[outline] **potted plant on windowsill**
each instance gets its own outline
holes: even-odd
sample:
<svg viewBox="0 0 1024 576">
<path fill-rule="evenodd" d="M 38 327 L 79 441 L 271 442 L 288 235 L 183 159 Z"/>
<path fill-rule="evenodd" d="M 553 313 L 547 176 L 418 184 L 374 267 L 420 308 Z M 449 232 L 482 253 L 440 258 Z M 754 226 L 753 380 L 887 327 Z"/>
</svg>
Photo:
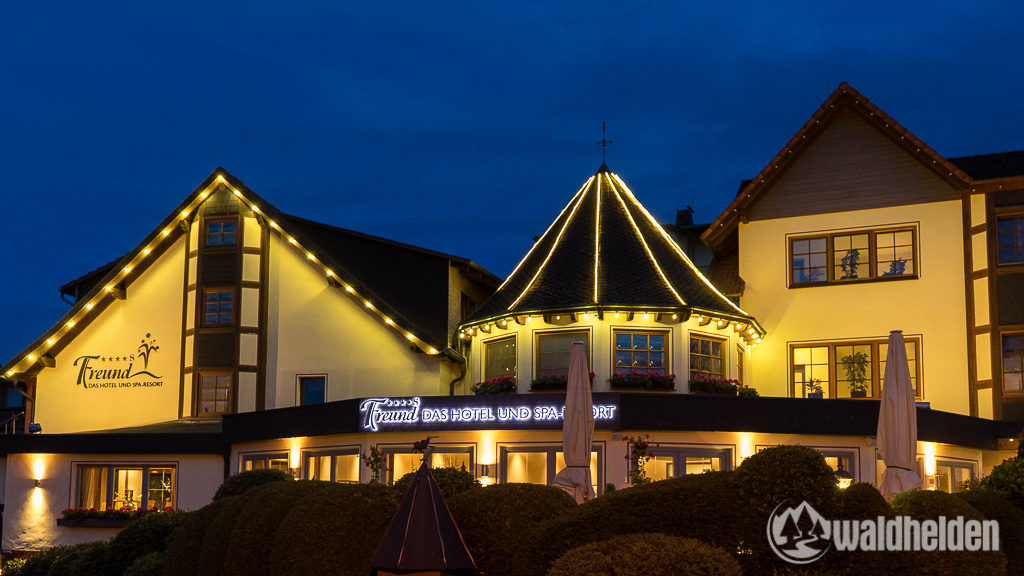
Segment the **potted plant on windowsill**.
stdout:
<svg viewBox="0 0 1024 576">
<path fill-rule="evenodd" d="M 702 374 L 697 374 L 690 378 L 689 383 L 690 392 L 698 394 L 712 394 L 733 396 L 754 397 L 758 396 L 757 391 L 753 388 L 745 386 L 736 379 L 729 379 L 712 377 Z"/>
<path fill-rule="evenodd" d="M 848 381 L 850 382 L 851 398 L 866 398 L 868 395 L 868 381 L 867 372 L 870 361 L 870 357 L 865 352 L 857 351 L 841 357 L 840 361 L 844 366 Z"/>
<path fill-rule="evenodd" d="M 567 389 L 568 377 L 564 374 L 552 375 L 540 376 L 531 381 L 530 389 L 535 392 L 556 391 L 564 391 Z M 594 372 L 590 372 L 589 375 L 591 386 L 593 385 Z"/>
<path fill-rule="evenodd" d="M 515 376 L 501 376 L 479 382 L 471 386 L 471 390 L 475 395 L 488 394 L 513 393 L 517 391 L 517 384 Z"/>
<path fill-rule="evenodd" d="M 808 398 L 820 399 L 823 398 L 823 390 L 821 384 L 821 379 L 815 378 L 805 382 L 806 396 Z"/>
<path fill-rule="evenodd" d="M 607 380 L 611 389 L 642 390 L 647 390 L 670 391 L 675 389 L 675 375 L 649 374 L 634 372 L 615 374 Z"/>
</svg>

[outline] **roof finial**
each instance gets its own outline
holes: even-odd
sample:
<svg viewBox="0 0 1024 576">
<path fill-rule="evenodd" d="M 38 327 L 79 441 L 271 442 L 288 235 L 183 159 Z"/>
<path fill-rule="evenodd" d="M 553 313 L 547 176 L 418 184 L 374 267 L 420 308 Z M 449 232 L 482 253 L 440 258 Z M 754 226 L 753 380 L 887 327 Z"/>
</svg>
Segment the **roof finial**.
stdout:
<svg viewBox="0 0 1024 576">
<path fill-rule="evenodd" d="M 605 164 L 605 152 L 608 144 L 613 143 L 613 140 L 606 139 L 606 122 L 602 120 L 602 139 L 595 143 L 602 147 L 602 163 Z"/>
</svg>

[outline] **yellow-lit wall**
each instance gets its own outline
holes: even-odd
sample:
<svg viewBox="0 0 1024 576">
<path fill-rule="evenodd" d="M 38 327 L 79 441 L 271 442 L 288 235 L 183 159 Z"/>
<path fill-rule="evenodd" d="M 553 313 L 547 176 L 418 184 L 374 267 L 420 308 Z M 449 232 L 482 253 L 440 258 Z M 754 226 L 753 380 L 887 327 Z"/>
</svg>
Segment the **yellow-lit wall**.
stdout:
<svg viewBox="0 0 1024 576">
<path fill-rule="evenodd" d="M 301 254 L 275 233 L 270 240 L 269 310 L 268 314 L 267 401 L 267 408 L 291 406 L 296 404 L 297 376 L 304 374 L 328 374 L 327 389 L 328 401 L 357 397 L 384 395 L 390 396 L 447 394 L 447 370 L 441 370 L 442 358 L 413 351 L 401 333 L 384 323 L 344 291 L 329 285 L 323 275 L 311 267 Z"/>
<path fill-rule="evenodd" d="M 182 303 L 184 264 L 184 239 L 179 239 L 128 287 L 126 300 L 115 300 L 63 350 L 56 357 L 56 367 L 42 370 L 37 379 L 35 418 L 46 433 L 64 433 L 117 428 L 171 420 L 177 417 L 180 379 Z M 130 361 L 117 359 L 137 355 L 131 364 L 133 373 L 145 367 L 137 352 L 141 341 L 148 333 L 160 348 L 150 353 L 148 371 L 160 378 L 143 375 L 130 379 L 136 381 L 163 382 L 159 387 L 84 388 L 77 384 L 81 363 L 75 367 L 75 360 L 82 356 L 116 357 L 112 360 L 91 359 L 89 364 L 98 369 L 126 369 Z"/>
<path fill-rule="evenodd" d="M 676 393 L 688 393 L 689 339 L 691 334 L 703 336 L 723 341 L 724 378 L 737 378 L 736 371 L 738 348 L 744 348 L 747 359 L 751 355 L 732 324 L 719 329 L 715 322 L 700 327 L 697 317 L 682 322 L 666 317 L 664 322 L 657 321 L 655 313 L 644 319 L 644 313 L 636 313 L 631 321 L 625 312 L 615 319 L 615 313 L 606 312 L 600 320 L 591 312 L 586 319 L 578 313 L 576 323 L 566 324 L 557 322 L 548 323 L 540 316 L 531 317 L 530 321 L 522 325 L 507 320 L 504 327 L 499 323 L 492 324 L 489 335 L 478 329 L 471 343 L 469 384 L 484 380 L 485 343 L 516 335 L 518 393 L 530 393 L 530 380 L 535 377 L 537 360 L 535 350 L 538 335 L 554 331 L 585 331 L 589 332 L 590 346 L 587 352 L 594 377 L 592 391 L 611 391 L 607 380 L 614 372 L 614 332 L 631 330 L 665 332 L 668 336 L 666 345 L 669 362 L 665 372 L 676 374 Z"/>
<path fill-rule="evenodd" d="M 218 455 L 203 456 L 189 455 L 113 455 L 105 456 L 89 455 L 14 454 L 6 456 L 4 497 L 5 509 L 2 537 L 2 550 L 38 550 L 57 545 L 67 545 L 111 538 L 118 529 L 59 527 L 56 522 L 63 510 L 77 505 L 71 490 L 77 464 L 169 464 L 174 464 L 177 469 L 176 509 L 195 510 L 209 503 L 218 486 L 223 482 L 223 458 Z M 36 479 L 40 479 L 40 488 L 33 487 Z"/>
<path fill-rule="evenodd" d="M 902 329 L 905 336 L 921 336 L 921 377 L 924 399 L 936 409 L 969 414 L 965 302 L 961 205 L 957 200 L 935 203 L 755 221 L 739 225 L 740 276 L 747 282 L 741 305 L 764 325 L 769 333 L 752 355 L 752 383 L 764 395 L 789 396 L 789 344 L 799 342 L 887 338 L 891 329 Z M 866 228 L 875 228 L 915 223 L 918 228 L 917 279 L 869 282 L 856 284 L 788 288 L 788 235 Z"/>
</svg>

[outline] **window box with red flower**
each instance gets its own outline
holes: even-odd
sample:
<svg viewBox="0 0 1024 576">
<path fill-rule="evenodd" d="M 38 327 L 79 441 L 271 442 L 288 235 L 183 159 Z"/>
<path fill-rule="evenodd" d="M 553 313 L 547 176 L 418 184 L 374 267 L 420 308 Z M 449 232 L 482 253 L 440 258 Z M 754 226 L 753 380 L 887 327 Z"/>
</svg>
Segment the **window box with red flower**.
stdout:
<svg viewBox="0 0 1024 576">
<path fill-rule="evenodd" d="M 514 393 L 517 389 L 517 382 L 515 376 L 502 376 L 482 381 L 472 385 L 470 390 L 476 395 L 487 394 Z"/>
<path fill-rule="evenodd" d="M 670 374 L 666 375 L 649 373 L 634 372 L 636 371 L 616 374 L 608 379 L 609 384 L 612 389 L 624 390 L 650 390 L 669 391 L 675 389 L 675 374 Z"/>
<path fill-rule="evenodd" d="M 531 391 L 565 391 L 567 388 L 568 377 L 563 373 L 558 375 L 552 375 L 540 376 L 531 381 L 530 387 Z M 589 376 L 591 387 L 593 383 L 594 373 L 590 371 Z"/>
</svg>

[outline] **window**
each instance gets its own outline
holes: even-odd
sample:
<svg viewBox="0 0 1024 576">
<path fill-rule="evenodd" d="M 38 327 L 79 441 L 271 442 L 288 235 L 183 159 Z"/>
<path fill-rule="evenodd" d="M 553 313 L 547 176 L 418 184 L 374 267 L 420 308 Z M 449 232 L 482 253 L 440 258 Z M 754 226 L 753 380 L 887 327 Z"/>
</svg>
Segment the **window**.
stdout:
<svg viewBox="0 0 1024 576">
<path fill-rule="evenodd" d="M 967 487 L 974 476 L 974 467 L 972 463 L 960 461 L 954 461 L 936 460 L 935 475 L 934 479 L 936 490 L 950 493 L 954 493 L 963 490 Z"/>
<path fill-rule="evenodd" d="M 416 472 L 422 464 L 423 457 L 422 453 L 413 452 L 411 448 L 384 448 L 382 452 L 388 463 L 388 483 L 393 483 L 407 474 Z M 431 468 L 454 468 L 474 472 L 474 452 L 471 446 L 455 446 L 431 445 L 435 447 L 432 455 Z"/>
<path fill-rule="evenodd" d="M 345 483 L 359 483 L 360 461 L 358 449 L 347 449 L 345 450 L 304 452 L 305 472 L 304 478 L 308 480 L 316 480 Z"/>
<path fill-rule="evenodd" d="M 206 246 L 232 246 L 236 244 L 237 219 L 230 219 L 206 220 Z"/>
<path fill-rule="evenodd" d="M 697 374 L 703 374 L 711 377 L 724 378 L 724 350 L 723 341 L 696 334 L 690 334 L 689 360 L 690 372 L 689 378 L 693 378 Z"/>
<path fill-rule="evenodd" d="M 517 373 L 516 362 L 516 335 L 484 343 L 484 380 L 505 376 L 515 377 Z"/>
<path fill-rule="evenodd" d="M 199 372 L 198 407 L 199 414 L 205 416 L 231 413 L 231 394 L 233 377 L 231 372 Z"/>
<path fill-rule="evenodd" d="M 1017 216 L 999 217 L 997 226 L 998 244 L 998 264 L 1015 264 L 1024 263 L 1024 216 Z"/>
<path fill-rule="evenodd" d="M 568 374 L 570 352 L 573 341 L 581 340 L 589 349 L 589 333 L 585 331 L 567 331 L 565 332 L 555 332 L 538 335 L 537 358 L 537 377 Z"/>
<path fill-rule="evenodd" d="M 615 347 L 615 374 L 635 372 L 644 374 L 663 375 L 666 371 L 666 334 L 655 332 L 618 332 L 614 333 Z"/>
<path fill-rule="evenodd" d="M 1019 334 L 1002 334 L 1002 380 L 1003 392 L 1017 394 L 1024 393 L 1024 333 Z"/>
<path fill-rule="evenodd" d="M 655 481 L 678 477 L 690 474 L 699 474 L 710 471 L 730 470 L 732 466 L 732 452 L 728 449 L 718 449 L 698 447 L 668 447 L 661 445 L 652 451 L 656 454 L 644 465 L 648 478 Z"/>
<path fill-rule="evenodd" d="M 915 277 L 916 230 L 911 228 L 872 230 L 850 233 L 840 233 L 790 239 L 790 286 L 801 285 L 835 283 L 875 279 L 889 279 Z"/>
<path fill-rule="evenodd" d="M 174 466 L 164 465 L 125 464 L 127 465 L 83 465 L 78 468 L 78 493 L 77 506 L 84 508 L 127 510 L 139 510 L 171 507 L 175 506 L 176 480 L 176 470 Z"/>
<path fill-rule="evenodd" d="M 550 485 L 559 471 L 565 468 L 564 455 L 559 446 L 521 446 L 509 447 L 503 446 L 500 450 L 500 463 L 499 478 L 500 482 L 541 484 Z M 600 494 L 604 485 L 602 447 L 595 444 L 591 453 L 590 470 L 595 494 Z"/>
<path fill-rule="evenodd" d="M 791 361 L 792 389 L 794 397 L 817 398 L 867 398 L 879 396 L 885 371 L 888 348 L 888 341 L 884 339 L 863 341 L 791 346 Z M 905 343 L 912 384 L 916 397 L 922 396 L 919 381 L 919 341 L 915 338 L 907 338 Z"/>
<path fill-rule="evenodd" d="M 856 464 L 857 460 L 855 451 L 837 451 L 833 450 L 819 449 L 829 466 L 836 474 L 839 480 L 840 488 L 845 488 L 857 481 L 858 476 Z"/>
<path fill-rule="evenodd" d="M 246 455 L 242 457 L 240 471 L 264 470 L 268 469 L 275 470 L 279 470 L 290 473 L 288 452 L 281 452 L 278 453 Z"/>
<path fill-rule="evenodd" d="M 744 381 L 744 351 L 743 347 L 738 345 L 736 351 L 736 379 L 742 384 Z"/>
<path fill-rule="evenodd" d="M 299 404 L 303 405 L 318 404 L 326 402 L 326 375 L 317 375 L 313 376 L 298 376 L 298 388 Z"/>
<path fill-rule="evenodd" d="M 203 314 L 203 326 L 227 325 L 232 324 L 234 320 L 234 288 L 217 288 L 215 289 L 203 289 L 203 299 L 204 303 Z"/>
</svg>

